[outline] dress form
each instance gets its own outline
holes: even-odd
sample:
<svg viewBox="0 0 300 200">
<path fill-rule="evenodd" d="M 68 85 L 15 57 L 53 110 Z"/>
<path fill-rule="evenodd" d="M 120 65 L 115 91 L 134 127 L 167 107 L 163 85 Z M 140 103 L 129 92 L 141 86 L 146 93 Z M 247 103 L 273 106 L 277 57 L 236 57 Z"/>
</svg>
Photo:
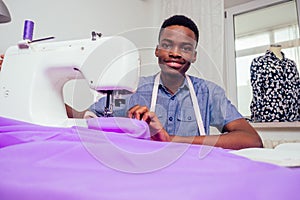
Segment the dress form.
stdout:
<svg viewBox="0 0 300 200">
<path fill-rule="evenodd" d="M 277 58 L 281 60 L 283 59 L 283 54 L 281 53 L 281 49 L 282 49 L 281 45 L 271 45 L 269 49 L 270 51 L 274 53 Z"/>
</svg>

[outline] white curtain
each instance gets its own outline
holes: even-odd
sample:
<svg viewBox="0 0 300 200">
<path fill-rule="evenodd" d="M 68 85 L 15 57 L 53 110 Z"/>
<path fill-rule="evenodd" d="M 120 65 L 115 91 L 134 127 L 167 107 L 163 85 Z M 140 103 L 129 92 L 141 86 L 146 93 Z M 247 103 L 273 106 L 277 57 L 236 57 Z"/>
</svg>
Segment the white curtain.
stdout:
<svg viewBox="0 0 300 200">
<path fill-rule="evenodd" d="M 224 45 L 224 4 L 223 0 L 161 0 L 160 3 L 160 17 L 158 17 L 161 22 L 165 19 L 175 14 L 181 14 L 185 15 L 193 20 L 198 26 L 200 34 L 199 42 L 197 51 L 198 51 L 197 61 L 193 64 L 188 73 L 194 75 L 210 80 L 218 84 L 224 88 L 225 86 L 223 73 L 225 72 L 223 63 Z"/>
</svg>

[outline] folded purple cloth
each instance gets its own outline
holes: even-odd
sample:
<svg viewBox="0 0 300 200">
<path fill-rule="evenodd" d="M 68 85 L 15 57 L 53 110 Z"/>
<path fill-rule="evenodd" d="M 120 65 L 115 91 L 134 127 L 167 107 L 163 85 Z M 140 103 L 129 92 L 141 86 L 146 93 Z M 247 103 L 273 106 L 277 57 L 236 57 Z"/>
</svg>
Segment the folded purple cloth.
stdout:
<svg viewBox="0 0 300 200">
<path fill-rule="evenodd" d="M 119 117 L 113 117 L 111 118 L 93 118 L 87 119 L 88 128 L 90 129 L 101 130 L 107 132 L 124 133 L 136 138 L 139 138 L 150 139 L 150 134 L 148 126 L 145 122 L 134 119 L 125 118 Z"/>
</svg>

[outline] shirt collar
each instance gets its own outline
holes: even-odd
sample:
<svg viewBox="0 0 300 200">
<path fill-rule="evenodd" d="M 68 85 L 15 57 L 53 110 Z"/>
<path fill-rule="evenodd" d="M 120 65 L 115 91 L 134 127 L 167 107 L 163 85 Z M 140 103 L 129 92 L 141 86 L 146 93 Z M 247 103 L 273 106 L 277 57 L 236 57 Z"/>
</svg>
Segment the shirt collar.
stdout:
<svg viewBox="0 0 300 200">
<path fill-rule="evenodd" d="M 275 60 L 276 59 L 280 59 L 278 58 L 277 58 L 275 54 L 271 51 L 270 50 L 266 50 L 266 55 L 270 57 Z M 286 59 L 285 58 L 285 54 L 281 51 L 282 56 L 283 56 L 282 60 Z"/>
<path fill-rule="evenodd" d="M 187 80 L 185 77 L 183 84 L 179 87 L 177 91 L 174 95 L 176 94 L 181 90 L 189 90 L 188 83 L 187 84 Z M 161 78 L 159 81 L 159 88 L 162 88 L 165 92 L 169 93 L 167 89 L 163 84 Z"/>
</svg>

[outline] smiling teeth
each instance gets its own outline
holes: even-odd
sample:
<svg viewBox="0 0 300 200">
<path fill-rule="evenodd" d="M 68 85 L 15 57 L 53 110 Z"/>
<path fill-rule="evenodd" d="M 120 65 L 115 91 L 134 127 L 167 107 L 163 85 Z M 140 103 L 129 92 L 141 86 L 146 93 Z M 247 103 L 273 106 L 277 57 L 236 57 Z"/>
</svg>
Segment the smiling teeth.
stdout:
<svg viewBox="0 0 300 200">
<path fill-rule="evenodd" d="M 182 66 L 182 64 L 177 62 L 168 62 L 167 64 L 170 66 L 174 67 L 178 67 Z"/>
</svg>

